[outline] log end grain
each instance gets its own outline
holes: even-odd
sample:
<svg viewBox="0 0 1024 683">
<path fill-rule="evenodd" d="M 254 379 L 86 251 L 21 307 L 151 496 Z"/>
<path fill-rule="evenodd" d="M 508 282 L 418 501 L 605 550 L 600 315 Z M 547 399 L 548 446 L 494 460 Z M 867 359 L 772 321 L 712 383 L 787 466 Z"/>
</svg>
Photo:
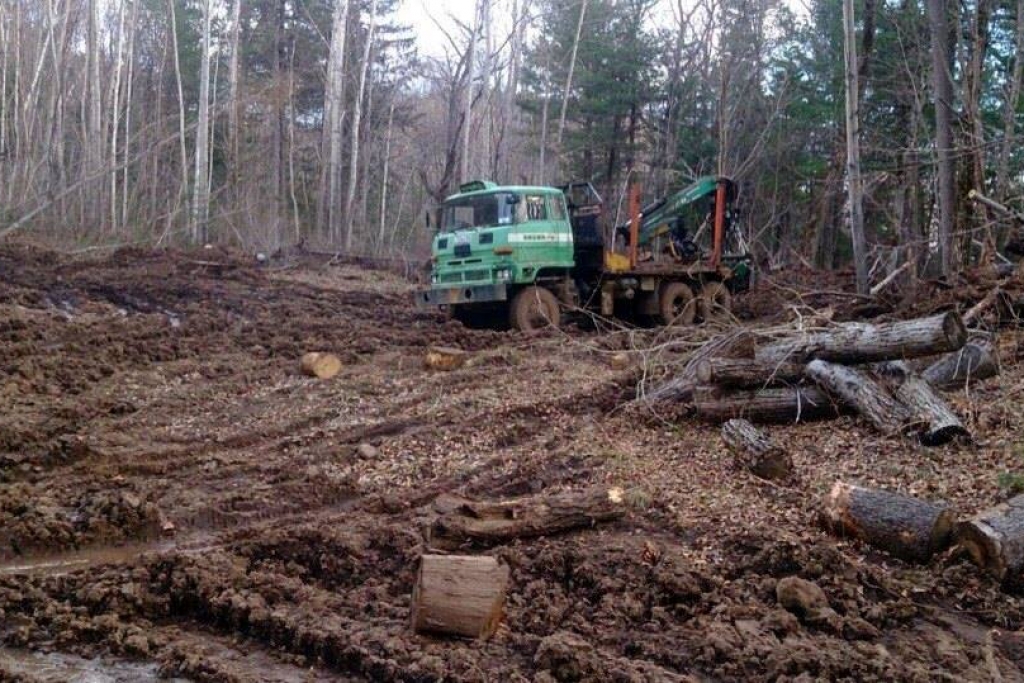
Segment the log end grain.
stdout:
<svg viewBox="0 0 1024 683">
<path fill-rule="evenodd" d="M 955 311 L 948 311 L 943 315 L 942 324 L 942 329 L 948 345 L 949 350 L 955 350 L 959 349 L 965 345 L 968 338 L 968 334 L 966 326 L 960 314 Z"/>
<path fill-rule="evenodd" d="M 339 358 L 333 354 L 322 352 L 310 352 L 303 355 L 300 362 L 300 366 L 303 374 L 321 379 L 328 379 L 332 378 L 338 374 L 342 368 L 342 364 Z"/>
<path fill-rule="evenodd" d="M 424 359 L 424 365 L 427 369 L 441 371 L 449 371 L 462 367 L 466 362 L 468 355 L 465 351 L 455 348 L 439 346 L 432 346 L 428 350 Z"/>
<path fill-rule="evenodd" d="M 495 632 L 504 616 L 504 606 L 510 572 L 508 567 L 491 556 L 427 555 L 422 556 L 413 592 L 410 619 L 413 630 L 418 633 L 448 635 L 485 640 Z"/>
<path fill-rule="evenodd" d="M 973 519 L 961 523 L 957 528 L 957 542 L 961 548 L 967 551 L 972 561 L 979 567 L 995 578 L 1000 581 L 1005 579 L 1008 569 L 1003 554 L 1001 535 L 982 519 Z"/>
</svg>

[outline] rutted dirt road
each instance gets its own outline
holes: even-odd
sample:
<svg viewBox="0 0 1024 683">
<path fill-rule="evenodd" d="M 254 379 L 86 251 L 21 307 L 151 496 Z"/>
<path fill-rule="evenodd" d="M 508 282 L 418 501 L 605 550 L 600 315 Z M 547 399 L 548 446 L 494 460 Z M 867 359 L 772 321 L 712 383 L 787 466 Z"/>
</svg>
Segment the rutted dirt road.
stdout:
<svg viewBox="0 0 1024 683">
<path fill-rule="evenodd" d="M 608 354 L 629 337 L 574 330 L 534 340 L 510 332 L 474 331 L 411 307 L 407 282 L 386 273 L 304 259 L 258 266 L 231 253 L 122 251 L 100 260 L 74 260 L 21 246 L 0 246 L 0 644 L 0 680 L 51 681 L 93 674 L 102 680 L 281 681 L 331 680 L 608 681 L 873 679 L 884 680 L 1023 680 L 1022 606 L 952 550 L 924 568 L 901 564 L 863 546 L 828 537 L 813 522 L 818 497 L 838 477 L 950 500 L 964 515 L 1004 498 L 999 475 L 1024 468 L 1018 436 L 1024 421 L 1012 392 L 1024 379 L 1013 334 L 1003 335 L 1003 375 L 952 399 L 974 426 L 978 447 L 931 449 L 873 435 L 853 419 L 776 429 L 775 436 L 792 448 L 799 479 L 786 486 L 769 485 L 732 470 L 714 428 L 621 405 L 633 386 L 633 370 L 612 370 Z M 640 491 L 626 520 L 608 526 L 494 548 L 513 571 L 506 623 L 494 639 L 481 644 L 417 636 L 408 629 L 410 592 L 432 499 L 443 492 L 492 498 L 613 483 Z M 841 618 L 826 624 L 804 623 L 776 604 L 776 583 L 791 574 L 817 582 Z M 309 350 L 331 350 L 346 363 L 340 376 L 323 382 L 298 375 L 298 357 Z M 420 363 L 431 343 L 473 350 L 472 362 L 452 373 L 429 373 Z"/>
</svg>

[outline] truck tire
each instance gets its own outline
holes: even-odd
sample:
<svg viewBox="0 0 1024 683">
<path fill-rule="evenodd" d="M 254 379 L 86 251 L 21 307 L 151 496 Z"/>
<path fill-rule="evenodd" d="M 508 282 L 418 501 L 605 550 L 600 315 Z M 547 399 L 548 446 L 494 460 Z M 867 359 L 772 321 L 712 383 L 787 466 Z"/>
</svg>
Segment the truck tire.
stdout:
<svg viewBox="0 0 1024 683">
<path fill-rule="evenodd" d="M 509 313 L 510 323 L 513 328 L 528 333 L 542 329 L 549 326 L 558 328 L 560 321 L 560 313 L 558 301 L 552 292 L 541 287 L 530 286 L 517 293 L 513 299 Z"/>
<path fill-rule="evenodd" d="M 692 289 L 683 282 L 670 282 L 662 285 L 659 295 L 659 315 L 661 322 L 665 325 L 688 325 L 694 322 L 697 311 L 697 304 Z"/>
<path fill-rule="evenodd" d="M 731 319 L 731 294 L 723 282 L 716 281 L 707 283 L 701 288 L 698 305 L 701 317 L 704 322 L 723 322 Z"/>
</svg>

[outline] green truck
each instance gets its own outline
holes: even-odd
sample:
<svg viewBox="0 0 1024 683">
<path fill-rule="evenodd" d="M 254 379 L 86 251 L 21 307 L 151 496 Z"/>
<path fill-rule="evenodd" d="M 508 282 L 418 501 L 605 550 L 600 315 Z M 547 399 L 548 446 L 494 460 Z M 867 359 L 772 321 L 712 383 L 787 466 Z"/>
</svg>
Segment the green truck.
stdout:
<svg viewBox="0 0 1024 683">
<path fill-rule="evenodd" d="M 430 285 L 415 294 L 418 306 L 440 307 L 468 325 L 480 325 L 500 321 L 525 332 L 560 324 L 564 311 L 589 312 L 668 324 L 687 324 L 729 314 L 732 294 L 749 286 L 750 263 L 735 225 L 736 186 L 729 178 L 707 176 L 662 201 L 640 208 L 638 186 L 630 191 L 630 221 L 609 231 L 603 224 L 603 201 L 590 183 L 576 182 L 561 187 L 501 186 L 484 180 L 466 183 L 440 206 L 432 248 Z"/>
</svg>

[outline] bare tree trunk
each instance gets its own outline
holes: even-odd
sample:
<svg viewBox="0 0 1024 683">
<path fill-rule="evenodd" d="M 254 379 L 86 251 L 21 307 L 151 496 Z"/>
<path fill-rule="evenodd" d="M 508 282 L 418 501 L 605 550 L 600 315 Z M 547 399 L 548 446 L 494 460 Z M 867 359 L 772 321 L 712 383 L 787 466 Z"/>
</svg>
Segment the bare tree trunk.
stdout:
<svg viewBox="0 0 1024 683">
<path fill-rule="evenodd" d="M 985 179 L 984 124 L 982 111 L 983 69 L 988 44 L 989 18 L 990 13 L 989 0 L 978 0 L 972 30 L 971 57 L 965 87 L 965 107 L 969 129 L 966 133 L 969 140 L 971 167 L 971 188 L 981 191 L 985 190 Z M 975 227 L 987 225 L 988 209 L 980 204 L 973 204 Z M 986 249 L 995 249 L 992 230 L 988 228 Z"/>
<path fill-rule="evenodd" d="M 475 61 L 476 57 L 475 50 L 479 28 L 480 4 L 478 1 L 475 5 L 469 42 L 467 50 L 467 71 L 462 135 L 463 133 L 462 150 L 460 161 L 460 182 L 467 182 L 471 168 L 470 163 L 470 148 L 472 113 L 473 91 L 473 83 L 475 75 Z"/>
<path fill-rule="evenodd" d="M 121 94 L 122 76 L 124 68 L 125 34 L 125 0 L 120 0 L 118 10 L 118 34 L 116 55 L 114 65 L 114 79 L 112 85 L 110 100 L 110 107 L 112 111 L 112 120 L 110 142 L 110 157 L 112 164 L 116 167 L 118 156 L 118 140 L 120 124 L 120 114 L 122 105 Z M 117 169 L 111 171 L 109 180 L 110 188 L 110 205 L 111 231 L 117 232 L 119 227 L 118 176 Z"/>
<path fill-rule="evenodd" d="M 235 0 L 232 4 L 230 43 L 229 82 L 228 130 L 231 180 L 233 187 L 237 188 L 239 180 L 240 145 L 239 116 L 240 68 L 240 29 L 242 0 Z"/>
<path fill-rule="evenodd" d="M 1013 66 L 1003 107 L 1003 139 L 999 150 L 995 194 L 1000 201 L 1006 201 L 1009 192 L 1010 156 L 1016 141 L 1016 114 L 1020 99 L 1022 83 L 1024 76 L 1024 0 L 1018 0 L 1016 6 L 1016 31 L 1015 44 L 1016 48 L 1013 58 Z"/>
<path fill-rule="evenodd" d="M 204 244 L 207 240 L 209 209 L 209 195 L 210 191 L 208 170 L 209 158 L 209 101 L 210 79 L 210 57 L 212 0 L 204 0 L 203 8 L 202 46 L 200 72 L 200 86 L 195 154 L 195 167 L 191 221 L 192 238 L 196 242 Z"/>
<path fill-rule="evenodd" d="M 85 142 L 87 151 L 87 172 L 90 176 L 103 167 L 103 142 L 102 100 L 100 70 L 100 17 L 101 9 L 99 0 L 89 0 L 89 22 L 87 54 L 88 70 L 88 113 L 87 122 L 88 136 Z M 94 196 L 87 198 L 88 209 L 87 213 L 89 227 L 99 228 L 102 220 L 101 199 L 101 191 L 94 190 L 85 194 Z"/>
<path fill-rule="evenodd" d="M 168 5 L 170 12 L 170 16 L 175 75 L 177 88 L 179 117 L 179 143 L 181 182 L 175 203 L 175 210 L 168 215 L 168 226 L 173 219 L 173 216 L 176 212 L 182 197 L 188 190 L 188 160 L 186 144 L 185 106 L 180 65 L 178 37 L 175 7 L 175 0 L 168 0 Z"/>
<path fill-rule="evenodd" d="M 369 24 L 362 59 L 360 78 L 357 94 L 354 104 L 350 146 L 349 172 L 347 194 L 345 209 L 345 237 L 344 246 L 346 253 L 351 251 L 353 236 L 353 213 L 355 196 L 358 183 L 358 169 L 361 123 L 363 100 L 366 90 L 366 83 L 369 70 L 370 58 L 377 18 L 376 16 L 377 0 L 371 0 Z"/>
<path fill-rule="evenodd" d="M 340 199 L 342 172 L 342 146 L 344 107 L 343 96 L 344 88 L 345 44 L 350 0 L 335 0 L 329 61 L 327 85 L 325 95 L 324 147 L 325 151 L 326 167 L 322 174 L 321 189 L 317 214 L 322 232 L 333 238 L 335 234 L 337 219 L 337 210 Z"/>
<path fill-rule="evenodd" d="M 952 146 L 953 88 L 949 69 L 950 55 L 948 40 L 949 24 L 944 0 L 927 0 L 931 40 L 932 73 L 935 104 L 936 145 L 938 160 L 938 199 L 939 225 L 938 229 L 939 257 L 942 276 L 949 277 L 953 271 L 953 227 L 955 207 L 955 161 Z"/>
<path fill-rule="evenodd" d="M 301 240 L 301 231 L 298 202 L 296 191 L 295 164 L 294 154 L 295 144 L 295 41 L 293 37 L 290 50 L 288 104 L 287 112 L 288 128 L 288 144 L 289 148 L 288 155 L 289 194 L 292 210 L 295 244 Z"/>
<path fill-rule="evenodd" d="M 504 151 L 509 129 L 512 125 L 515 112 L 515 97 L 518 90 L 521 69 L 522 49 L 529 11 L 530 0 L 513 0 L 513 17 L 515 22 L 511 38 L 509 72 L 502 98 L 500 120 L 497 140 L 495 145 L 491 170 L 492 177 L 501 177 L 500 165 L 504 158 Z"/>
<path fill-rule="evenodd" d="M 127 72 L 124 138 L 123 162 L 125 166 L 122 172 L 121 205 L 121 224 L 126 225 L 128 221 L 129 179 L 129 171 L 128 162 L 131 150 L 132 105 L 134 90 L 135 66 L 135 40 L 138 23 L 139 0 L 133 0 L 130 24 L 127 60 Z"/>
<path fill-rule="evenodd" d="M 858 64 L 854 22 L 853 0 L 843 0 L 845 73 L 846 99 L 845 105 L 846 123 L 848 196 L 849 205 L 850 225 L 853 248 L 858 293 L 867 294 L 870 287 L 868 276 L 867 249 L 864 232 L 863 211 L 863 189 L 860 164 L 860 152 Z"/>
<path fill-rule="evenodd" d="M 563 94 L 556 139 L 556 146 L 558 150 L 559 157 L 561 158 L 563 154 L 562 144 L 566 118 L 568 102 L 572 86 L 579 45 L 581 39 L 582 29 L 587 7 L 587 0 L 581 0 L 580 12 L 571 53 L 565 88 Z"/>
<path fill-rule="evenodd" d="M 551 49 L 549 44 L 546 48 L 543 86 L 543 98 L 541 120 L 541 130 L 539 156 L 539 170 L 538 175 L 535 181 L 538 185 L 547 183 L 546 165 L 547 163 L 546 154 L 548 142 L 548 125 L 550 102 L 550 80 Z"/>
<path fill-rule="evenodd" d="M 377 249 L 378 253 L 383 253 L 386 227 L 386 212 L 389 184 L 389 173 L 395 104 L 394 94 L 392 98 L 389 110 L 388 123 L 385 142 L 384 156 L 382 174 Z"/>
<path fill-rule="evenodd" d="M 7 121 L 9 113 L 8 100 L 8 91 L 7 87 L 9 67 L 9 55 L 11 47 L 11 36 L 8 27 L 7 13 L 5 4 L 0 3 L 0 160 L 6 156 L 7 146 Z M 3 172 L 3 165 L 0 163 L 0 184 L 4 183 L 6 176 Z"/>
</svg>

